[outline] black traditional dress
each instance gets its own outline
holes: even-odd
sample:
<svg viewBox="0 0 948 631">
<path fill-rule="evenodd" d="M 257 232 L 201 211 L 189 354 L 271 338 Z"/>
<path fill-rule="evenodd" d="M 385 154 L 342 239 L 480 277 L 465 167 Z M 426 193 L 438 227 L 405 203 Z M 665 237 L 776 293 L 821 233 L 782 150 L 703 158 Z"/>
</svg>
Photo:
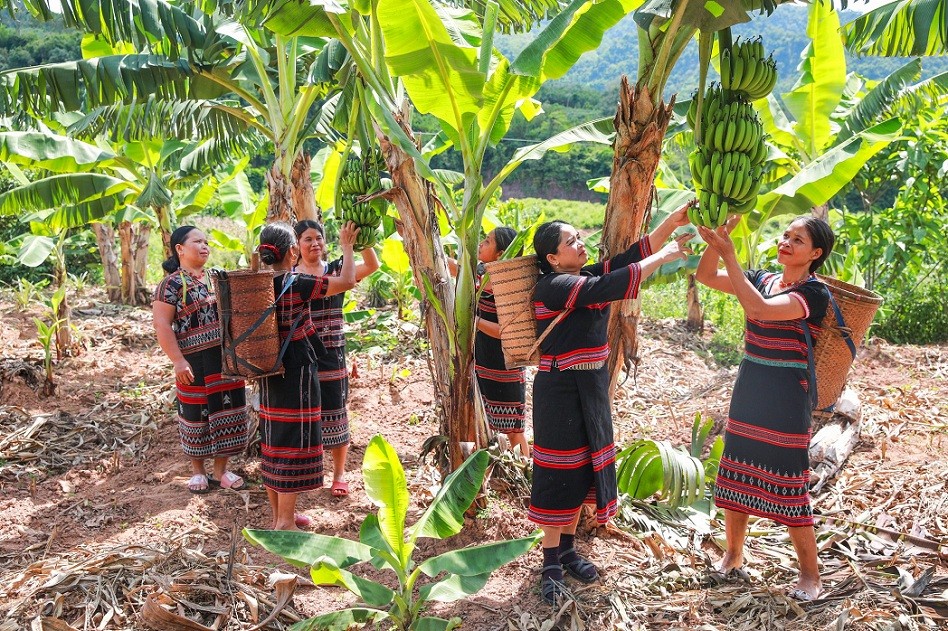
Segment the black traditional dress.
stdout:
<svg viewBox="0 0 948 631">
<path fill-rule="evenodd" d="M 541 526 L 565 526 L 571 523 L 583 502 L 595 503 L 597 522 L 606 523 L 617 511 L 617 486 L 609 388 L 607 326 L 610 302 L 618 300 L 636 298 L 641 280 L 641 271 L 638 262 L 651 254 L 647 236 L 615 258 L 583 268 L 580 275 L 550 273 L 541 275 L 533 297 L 539 336 L 564 309 L 570 311 L 541 343 L 539 369 L 534 381 L 533 400 L 533 482 L 528 518 Z"/>
<path fill-rule="evenodd" d="M 500 340 L 478 330 L 475 336 L 475 371 L 489 426 L 492 430 L 506 434 L 523 433 L 525 429 L 525 368 L 507 369 L 504 358 Z M 480 287 L 481 277 L 478 277 L 478 287 L 481 292 L 477 307 L 477 316 L 486 321 L 496 323 L 498 319 L 494 295 L 489 286 L 484 288 Z"/>
<path fill-rule="evenodd" d="M 260 431 L 261 435 L 261 469 L 264 486 L 280 493 L 295 493 L 323 487 L 323 447 L 321 433 L 321 409 L 320 390 L 317 372 L 317 359 L 323 349 L 309 310 L 310 301 L 325 295 L 328 288 L 328 279 L 293 273 L 291 287 L 278 299 L 277 320 L 282 343 L 288 336 L 291 340 L 283 357 L 284 374 L 261 379 Z M 274 276 L 274 291 L 279 295 L 287 278 L 286 273 Z"/>
<path fill-rule="evenodd" d="M 803 319 L 780 321 L 746 320 L 745 355 L 740 365 L 732 396 L 725 432 L 725 445 L 716 480 L 715 499 L 717 507 L 768 518 L 785 525 L 795 527 L 813 525 L 813 519 L 808 490 L 810 429 L 812 410 L 809 389 L 816 386 L 810 383 L 807 344 L 802 321 L 808 322 L 814 345 L 829 302 L 828 289 L 812 276 L 804 283 L 782 290 L 778 286 L 779 275 L 754 269 L 744 273 L 765 298 L 786 292 L 801 303 L 806 314 Z"/>
<path fill-rule="evenodd" d="M 240 454 L 247 444 L 249 433 L 244 381 L 223 378 L 221 338 L 215 299 L 204 278 L 195 276 L 180 267 L 161 281 L 155 291 L 154 300 L 174 306 L 176 311 L 172 325 L 179 348 L 191 367 L 195 379 L 189 386 L 176 381 L 177 397 L 177 419 L 183 452 L 190 458 L 224 457 Z"/>
<path fill-rule="evenodd" d="M 344 302 L 344 292 L 331 296 L 313 300 L 310 305 L 312 318 L 320 338 L 327 352 L 318 359 L 318 369 L 322 406 L 322 437 L 324 448 L 333 448 L 348 444 L 351 440 L 347 410 L 347 404 L 349 385 L 346 358 L 344 324 L 342 309 Z M 339 276 L 342 268 L 342 257 L 326 264 L 324 276 Z"/>
</svg>

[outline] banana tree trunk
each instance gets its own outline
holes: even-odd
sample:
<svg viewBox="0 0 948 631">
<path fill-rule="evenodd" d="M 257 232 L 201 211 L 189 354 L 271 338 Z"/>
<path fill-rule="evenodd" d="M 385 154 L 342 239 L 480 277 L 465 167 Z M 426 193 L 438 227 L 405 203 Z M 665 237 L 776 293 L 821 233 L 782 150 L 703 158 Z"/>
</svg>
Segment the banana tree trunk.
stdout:
<svg viewBox="0 0 948 631">
<path fill-rule="evenodd" d="M 95 221 L 92 225 L 95 234 L 103 271 L 103 276 L 108 300 L 113 303 L 121 301 L 121 278 L 118 265 L 118 259 L 115 252 L 115 238 L 113 226 Z"/>
<path fill-rule="evenodd" d="M 295 159 L 288 179 L 280 169 L 278 161 L 274 163 L 269 171 L 265 174 L 269 196 L 267 222 L 283 221 L 293 225 L 298 221 L 308 219 L 322 222 L 321 212 L 317 207 L 310 172 L 311 159 L 308 153 L 302 152 Z"/>
<path fill-rule="evenodd" d="M 317 205 L 315 199 L 315 192 L 313 188 L 310 169 L 311 159 L 309 153 L 304 151 L 299 154 L 294 162 L 291 173 L 291 180 L 293 187 L 293 200 L 297 221 L 308 219 L 323 223 L 321 210 Z"/>
<path fill-rule="evenodd" d="M 471 344 L 459 345 L 453 318 L 456 296 L 441 241 L 436 211 L 438 202 L 431 184 L 418 175 L 412 158 L 379 133 L 381 149 L 394 184 L 387 196 L 396 206 L 402 226 L 403 243 L 410 262 L 415 281 L 423 296 L 423 313 L 431 350 L 431 366 L 436 398 L 441 403 L 440 416 L 441 433 L 448 437 L 449 455 L 452 470 L 457 468 L 471 450 L 485 446 L 486 432 L 478 430 L 474 403 L 473 372 L 473 349 Z M 433 295 L 436 305 L 428 295 L 428 290 Z"/>
<path fill-rule="evenodd" d="M 150 225 L 145 222 L 134 222 L 122 221 L 119 227 L 119 232 L 121 259 L 121 299 L 123 303 L 133 305 L 147 305 L 151 296 L 145 283 L 145 269 L 146 265 L 148 240 L 150 233 Z"/>
<path fill-rule="evenodd" d="M 701 304 L 695 274 L 688 274 L 687 303 L 688 308 L 686 326 L 687 330 L 695 332 L 701 332 L 704 328 L 704 319 L 703 308 Z"/>
<path fill-rule="evenodd" d="M 663 139 L 672 115 L 673 99 L 667 105 L 661 102 L 655 107 L 648 87 L 642 85 L 630 86 L 627 77 L 622 77 L 618 108 L 614 123 L 617 133 L 614 145 L 614 157 L 603 234 L 602 259 L 608 258 L 623 252 L 640 238 L 647 223 L 654 190 L 654 178 L 660 159 Z M 636 329 L 640 310 L 639 300 L 627 300 L 613 304 L 608 325 L 608 340 L 610 347 L 609 367 L 611 374 L 610 394 L 614 393 L 621 370 L 632 371 L 639 361 Z"/>
<path fill-rule="evenodd" d="M 294 188 L 291 180 L 287 179 L 280 171 L 275 163 L 265 175 L 269 197 L 266 223 L 280 221 L 295 224 L 297 219 L 294 210 Z"/>
</svg>

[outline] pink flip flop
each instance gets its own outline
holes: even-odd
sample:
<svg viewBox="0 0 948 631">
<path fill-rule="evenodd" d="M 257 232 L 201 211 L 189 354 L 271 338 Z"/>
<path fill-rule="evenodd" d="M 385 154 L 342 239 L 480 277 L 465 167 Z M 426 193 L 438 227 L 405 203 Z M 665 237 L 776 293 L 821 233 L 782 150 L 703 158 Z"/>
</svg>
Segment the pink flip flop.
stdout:
<svg viewBox="0 0 948 631">
<path fill-rule="evenodd" d="M 307 515 L 303 513 L 294 513 L 294 521 L 295 525 L 299 528 L 309 528 L 313 526 L 314 522 L 312 518 Z"/>
<path fill-rule="evenodd" d="M 243 478 L 229 471 L 225 471 L 219 482 L 221 488 L 235 490 L 235 491 L 243 489 L 245 485 Z"/>
</svg>

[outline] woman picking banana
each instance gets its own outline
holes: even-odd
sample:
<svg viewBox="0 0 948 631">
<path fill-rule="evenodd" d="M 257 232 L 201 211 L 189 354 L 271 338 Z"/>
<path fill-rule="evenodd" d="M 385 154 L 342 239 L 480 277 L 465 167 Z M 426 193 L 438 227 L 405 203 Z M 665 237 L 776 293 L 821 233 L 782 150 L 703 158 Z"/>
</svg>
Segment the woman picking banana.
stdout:
<svg viewBox="0 0 948 631">
<path fill-rule="evenodd" d="M 799 562 L 799 579 L 788 595 L 805 602 L 820 597 L 821 587 L 812 512 L 808 493 L 810 424 L 816 385 L 811 378 L 809 354 L 829 302 L 828 289 L 813 276 L 831 252 L 835 238 L 828 223 L 812 216 L 799 217 L 789 224 L 778 244 L 779 272 L 741 269 L 730 234 L 740 217 L 736 216 L 715 230 L 699 226 L 698 231 L 709 247 L 702 255 L 695 278 L 713 289 L 736 295 L 746 315 L 745 354 L 735 382 L 725 432 L 725 446 L 718 472 L 715 491 L 715 504 L 724 509 L 727 549 L 718 571 L 721 577 L 743 576 L 743 550 L 749 515 L 768 518 L 787 526 Z M 717 269 L 722 259 L 725 269 Z"/>
<path fill-rule="evenodd" d="M 654 231 L 611 260 L 587 266 L 586 250 L 577 229 L 559 220 L 543 224 L 535 232 L 534 246 L 542 274 L 533 293 L 538 335 L 554 326 L 540 344 L 540 362 L 533 389 L 533 481 L 528 517 L 542 528 L 543 567 L 540 589 L 543 600 L 553 605 L 563 593 L 563 571 L 583 582 L 594 582 L 599 576 L 596 566 L 575 551 L 574 538 L 582 503 L 595 501 L 597 522 L 605 523 L 617 513 L 617 488 L 609 385 L 607 329 L 610 302 L 637 297 L 640 283 L 664 263 L 684 258 L 689 251 L 684 245 L 694 234 L 682 234 L 656 252 L 676 228 L 687 224 L 687 204 L 669 215 Z"/>
<path fill-rule="evenodd" d="M 342 311 L 345 293 L 339 293 L 328 297 L 314 299 L 310 303 L 311 316 L 319 336 L 327 352 L 318 359 L 318 373 L 322 403 L 322 436 L 324 448 L 328 448 L 332 455 L 333 467 L 332 496 L 345 497 L 350 490 L 345 479 L 345 467 L 350 437 L 349 423 L 346 404 L 348 397 L 348 373 L 346 361 L 344 323 Z M 323 225 L 311 220 L 304 220 L 297 223 L 294 228 L 298 241 L 301 258 L 295 270 L 319 278 L 326 276 L 337 277 L 341 275 L 344 262 L 342 255 L 330 262 L 326 262 L 327 250 Z M 362 263 L 355 265 L 355 281 L 359 282 L 379 268 L 380 263 L 373 248 L 369 247 L 361 250 Z"/>
</svg>

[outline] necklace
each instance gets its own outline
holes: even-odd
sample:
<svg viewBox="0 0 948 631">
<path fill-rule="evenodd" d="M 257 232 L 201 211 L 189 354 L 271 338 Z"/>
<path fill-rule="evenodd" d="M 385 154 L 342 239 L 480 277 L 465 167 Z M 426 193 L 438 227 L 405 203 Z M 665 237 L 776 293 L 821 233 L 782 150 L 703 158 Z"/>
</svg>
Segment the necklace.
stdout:
<svg viewBox="0 0 948 631">
<path fill-rule="evenodd" d="M 781 274 L 781 278 L 778 284 L 779 289 L 784 289 L 798 285 L 806 281 L 809 277 L 804 278 L 796 281 L 787 282 L 783 280 L 783 276 Z"/>
</svg>

